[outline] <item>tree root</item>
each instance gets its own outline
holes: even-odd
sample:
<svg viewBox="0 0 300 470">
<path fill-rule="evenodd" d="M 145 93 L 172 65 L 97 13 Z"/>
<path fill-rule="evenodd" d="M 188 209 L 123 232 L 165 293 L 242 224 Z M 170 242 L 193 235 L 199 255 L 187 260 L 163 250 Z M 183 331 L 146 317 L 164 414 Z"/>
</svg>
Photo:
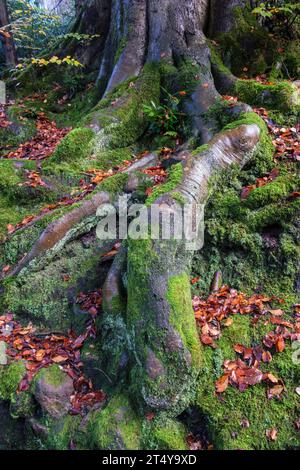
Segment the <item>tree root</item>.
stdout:
<svg viewBox="0 0 300 470">
<path fill-rule="evenodd" d="M 128 240 L 127 271 L 127 309 L 125 315 L 118 303 L 115 311 L 112 307 L 112 299 L 120 296 L 121 277 L 124 270 L 124 253 L 121 261 L 116 259 L 105 285 L 105 301 L 104 314 L 110 321 L 110 326 L 106 325 L 106 331 L 110 332 L 109 337 L 102 337 L 102 344 L 106 352 L 105 357 L 112 356 L 118 363 L 114 362 L 114 371 L 116 378 L 124 368 L 124 359 L 129 353 L 130 369 L 130 392 L 142 409 L 172 410 L 175 414 L 183 410 L 189 401 L 193 386 L 201 368 L 201 349 L 192 308 L 189 275 L 190 265 L 193 255 L 193 250 L 189 248 L 187 240 L 153 240 L 149 239 L 145 240 Z M 179 215 L 182 210 L 177 201 L 178 193 L 189 203 L 205 204 L 208 197 L 212 180 L 225 168 L 233 164 L 238 164 L 241 168 L 251 157 L 259 141 L 261 131 L 256 124 L 239 126 L 234 129 L 222 132 L 214 137 L 205 151 L 196 156 L 188 155 L 183 164 L 183 177 L 181 183 L 174 190 L 159 197 L 155 202 L 159 207 L 163 220 L 169 219 L 171 214 Z M 111 361 L 109 365 L 111 371 Z"/>
<path fill-rule="evenodd" d="M 74 234 L 72 230 L 77 224 L 81 224 L 83 220 L 95 215 L 98 207 L 105 203 L 114 202 L 114 197 L 105 191 L 101 191 L 96 193 L 89 199 L 82 202 L 82 204 L 48 225 L 27 255 L 18 263 L 16 267 L 9 271 L 5 277 L 9 277 L 17 275 L 30 263 L 35 259 L 56 248 L 59 244 L 59 250 L 68 241 L 79 233 Z M 158 155 L 153 153 L 142 157 L 139 161 L 135 162 L 129 167 L 121 172 L 132 175 L 131 181 L 130 192 L 133 192 L 138 186 L 140 182 L 140 178 L 132 173 L 145 168 L 150 167 L 156 164 L 158 159 Z M 86 230 L 92 229 L 88 224 Z"/>
</svg>

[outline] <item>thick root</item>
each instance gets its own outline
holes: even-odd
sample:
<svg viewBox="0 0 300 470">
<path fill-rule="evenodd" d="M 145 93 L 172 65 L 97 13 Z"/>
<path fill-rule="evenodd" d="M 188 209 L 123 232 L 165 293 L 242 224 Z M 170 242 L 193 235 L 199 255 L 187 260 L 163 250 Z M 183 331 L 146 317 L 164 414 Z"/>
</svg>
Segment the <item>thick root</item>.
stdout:
<svg viewBox="0 0 300 470">
<path fill-rule="evenodd" d="M 127 328 L 131 338 L 131 355 L 134 366 L 131 372 L 131 384 L 132 392 L 142 407 L 173 411 L 177 413 L 183 410 L 190 400 L 193 386 L 201 368 L 201 349 L 192 308 L 189 276 L 190 264 L 193 252 L 188 246 L 186 240 L 148 240 L 129 240 L 127 269 L 128 283 Z M 171 213 L 179 215 L 182 209 L 178 203 L 178 194 L 187 203 L 205 204 L 208 197 L 210 184 L 220 171 L 232 164 L 237 164 L 242 167 L 251 157 L 261 136 L 259 126 L 254 125 L 245 125 L 220 133 L 210 142 L 208 149 L 196 156 L 189 156 L 185 161 L 182 181 L 175 190 L 162 196 L 154 202 L 159 206 L 163 221 L 169 219 Z"/>
</svg>

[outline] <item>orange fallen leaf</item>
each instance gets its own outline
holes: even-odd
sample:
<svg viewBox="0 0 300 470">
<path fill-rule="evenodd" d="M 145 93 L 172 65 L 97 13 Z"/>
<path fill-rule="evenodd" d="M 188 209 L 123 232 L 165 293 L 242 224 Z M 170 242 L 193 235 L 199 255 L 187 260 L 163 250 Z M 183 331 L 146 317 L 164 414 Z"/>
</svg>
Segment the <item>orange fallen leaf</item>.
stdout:
<svg viewBox="0 0 300 470">
<path fill-rule="evenodd" d="M 59 363 L 63 362 L 67 360 L 67 356 L 57 355 L 58 356 L 53 356 L 55 357 L 51 358 L 54 363 Z"/>
<path fill-rule="evenodd" d="M 276 309 L 272 310 L 269 310 L 269 312 L 270 314 L 276 316 L 280 316 L 284 314 L 282 313 L 284 313 L 282 309 Z"/>
<path fill-rule="evenodd" d="M 228 387 L 229 382 L 229 378 L 227 374 L 224 374 L 222 377 L 217 380 L 215 384 L 217 394 L 218 393 L 223 393 Z"/>
<path fill-rule="evenodd" d="M 36 360 L 40 362 L 44 357 L 46 353 L 47 352 L 43 349 L 41 349 L 37 351 L 35 355 Z"/>
<path fill-rule="evenodd" d="M 283 337 L 281 336 L 277 339 L 276 344 L 276 348 L 277 352 L 283 352 L 285 348 L 285 342 Z"/>
<path fill-rule="evenodd" d="M 282 385 L 275 385 L 275 386 L 268 390 L 267 395 L 268 398 L 271 399 L 275 397 L 279 397 L 284 390 L 284 386 Z"/>
<path fill-rule="evenodd" d="M 11 224 L 7 224 L 7 228 L 8 234 L 11 234 L 15 231 L 15 227 Z"/>
<path fill-rule="evenodd" d="M 270 363 L 272 360 L 272 356 L 270 352 L 268 351 L 263 351 L 262 356 L 262 361 L 265 363 Z"/>
</svg>

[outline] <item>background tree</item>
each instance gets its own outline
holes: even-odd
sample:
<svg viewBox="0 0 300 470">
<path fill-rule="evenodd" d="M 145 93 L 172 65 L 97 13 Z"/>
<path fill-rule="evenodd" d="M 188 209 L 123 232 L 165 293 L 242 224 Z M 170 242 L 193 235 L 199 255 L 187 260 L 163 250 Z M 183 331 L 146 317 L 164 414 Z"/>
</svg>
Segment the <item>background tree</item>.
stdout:
<svg viewBox="0 0 300 470">
<path fill-rule="evenodd" d="M 11 29 L 9 26 L 9 20 L 7 4 L 7 0 L 0 0 L 0 31 L 1 41 L 4 47 L 5 59 L 7 67 L 15 67 L 17 59 L 16 56 L 16 52 L 13 38 L 11 33 Z"/>
</svg>

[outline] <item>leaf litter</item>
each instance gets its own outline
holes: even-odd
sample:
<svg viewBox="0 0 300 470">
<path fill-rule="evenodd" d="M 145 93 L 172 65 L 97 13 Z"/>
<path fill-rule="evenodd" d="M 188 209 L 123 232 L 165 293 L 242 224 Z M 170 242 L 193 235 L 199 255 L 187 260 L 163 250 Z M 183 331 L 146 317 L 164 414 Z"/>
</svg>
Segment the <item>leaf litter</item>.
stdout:
<svg viewBox="0 0 300 470">
<path fill-rule="evenodd" d="M 286 390 L 283 380 L 268 372 L 262 372 L 261 367 L 262 363 L 269 364 L 272 360 L 274 354 L 283 352 L 287 341 L 300 341 L 300 315 L 295 305 L 295 322 L 287 321 L 281 318 L 284 312 L 282 309 L 270 309 L 270 303 L 275 301 L 283 304 L 283 300 L 273 296 L 269 297 L 259 294 L 254 294 L 248 297 L 243 293 L 230 288 L 225 285 L 204 300 L 197 296 L 193 297 L 193 306 L 199 330 L 200 339 L 203 345 L 217 348 L 217 340 L 221 337 L 223 328 L 231 326 L 232 322 L 227 322 L 237 315 L 250 315 L 253 326 L 262 319 L 265 324 L 275 325 L 275 329 L 265 334 L 261 343 L 251 347 L 236 343 L 233 348 L 239 358 L 235 360 L 226 359 L 223 363 L 223 374 L 215 383 L 216 394 L 223 394 L 230 385 L 242 392 L 254 385 L 264 382 L 268 384 L 267 399 L 279 398 Z"/>
<path fill-rule="evenodd" d="M 96 339 L 96 318 L 100 314 L 102 298 L 101 290 L 79 294 L 76 301 L 80 308 L 87 313 L 86 330 L 78 336 L 71 330 L 66 334 L 50 333 L 45 335 L 37 333 L 31 323 L 25 327 L 15 320 L 12 312 L 0 316 L 0 341 L 4 341 L 7 346 L 6 354 L 13 361 L 21 360 L 25 362 L 26 372 L 18 387 L 17 394 L 28 390 L 33 379 L 40 370 L 56 363 L 73 381 L 74 393 L 70 398 L 71 407 L 69 413 L 73 415 L 86 414 L 89 410 L 101 407 L 105 401 L 107 395 L 101 390 L 95 390 L 91 380 L 84 375 L 82 371 L 83 365 L 80 352 L 87 339 Z"/>
</svg>

